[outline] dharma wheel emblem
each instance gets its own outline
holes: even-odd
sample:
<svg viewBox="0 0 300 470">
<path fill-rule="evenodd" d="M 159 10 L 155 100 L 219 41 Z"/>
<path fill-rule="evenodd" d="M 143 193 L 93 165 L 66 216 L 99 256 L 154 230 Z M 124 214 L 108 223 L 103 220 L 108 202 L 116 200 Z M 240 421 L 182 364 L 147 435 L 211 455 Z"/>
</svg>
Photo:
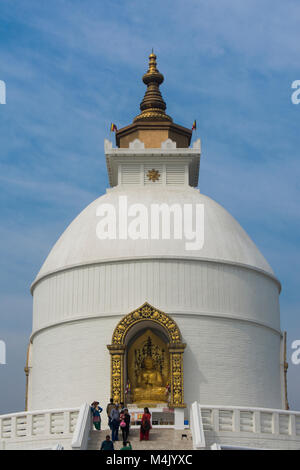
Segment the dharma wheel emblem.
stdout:
<svg viewBox="0 0 300 470">
<path fill-rule="evenodd" d="M 158 180 L 159 180 L 160 176 L 160 174 L 158 170 L 153 169 L 148 171 L 147 176 L 150 181 L 154 182 Z"/>
</svg>

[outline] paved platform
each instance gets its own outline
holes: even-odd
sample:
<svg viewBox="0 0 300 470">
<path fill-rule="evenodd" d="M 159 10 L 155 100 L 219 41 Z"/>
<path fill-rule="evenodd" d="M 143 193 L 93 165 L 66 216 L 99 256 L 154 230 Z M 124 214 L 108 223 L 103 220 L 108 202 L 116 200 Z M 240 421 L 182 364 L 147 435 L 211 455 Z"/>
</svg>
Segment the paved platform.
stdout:
<svg viewBox="0 0 300 470">
<path fill-rule="evenodd" d="M 131 443 L 133 450 L 192 450 L 193 448 L 192 436 L 189 429 L 180 430 L 159 428 L 161 429 L 151 429 L 150 432 L 149 441 L 139 441 L 139 429 L 131 429 L 128 439 Z M 102 442 L 107 434 L 109 434 L 109 430 L 98 431 L 92 430 L 90 436 L 88 447 L 89 450 L 99 450 Z M 120 430 L 119 437 L 120 441 L 116 441 L 114 445 L 115 450 L 119 450 L 123 445 L 122 440 L 122 433 Z M 186 437 L 182 436 L 186 434 Z"/>
</svg>

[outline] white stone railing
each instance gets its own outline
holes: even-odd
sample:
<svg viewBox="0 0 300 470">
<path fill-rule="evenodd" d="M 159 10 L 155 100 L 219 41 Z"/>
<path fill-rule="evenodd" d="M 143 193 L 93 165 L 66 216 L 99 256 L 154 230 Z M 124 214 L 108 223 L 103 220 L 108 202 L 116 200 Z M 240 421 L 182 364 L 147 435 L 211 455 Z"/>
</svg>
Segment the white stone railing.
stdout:
<svg viewBox="0 0 300 470">
<path fill-rule="evenodd" d="M 200 449 L 205 447 L 205 438 L 201 413 L 201 409 L 199 403 L 195 402 L 191 405 L 190 410 L 190 427 L 192 434 L 193 444 L 193 448 L 196 449 Z"/>
<path fill-rule="evenodd" d="M 300 439 L 300 412 L 285 410 L 262 408 L 237 407 L 200 405 L 204 432 L 218 432 L 245 433 L 252 433 L 268 435 L 274 435 L 291 436 L 296 439 Z"/>
<path fill-rule="evenodd" d="M 89 404 L 85 403 L 80 407 L 80 410 L 77 421 L 73 436 L 72 442 L 71 444 L 72 450 L 86 450 L 88 446 L 88 441 L 91 429 L 92 429 L 92 422 L 91 409 Z"/>
<path fill-rule="evenodd" d="M 70 409 L 57 409 L 14 413 L 0 416 L 0 447 L 6 448 L 5 443 L 22 440 L 33 441 L 41 439 L 46 440 L 50 438 L 57 440 L 62 437 L 73 435 L 79 413 L 79 408 L 72 408 Z"/>
</svg>

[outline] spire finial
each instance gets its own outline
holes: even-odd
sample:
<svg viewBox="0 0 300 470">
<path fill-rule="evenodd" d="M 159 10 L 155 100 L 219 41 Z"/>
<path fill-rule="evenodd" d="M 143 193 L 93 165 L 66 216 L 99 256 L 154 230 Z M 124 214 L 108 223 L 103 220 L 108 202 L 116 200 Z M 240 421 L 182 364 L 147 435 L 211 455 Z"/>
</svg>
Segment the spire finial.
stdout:
<svg viewBox="0 0 300 470">
<path fill-rule="evenodd" d="M 142 78 L 144 83 L 148 86 L 144 97 L 140 105 L 141 112 L 142 113 L 135 117 L 134 122 L 142 120 L 167 121 L 171 121 L 172 123 L 172 118 L 165 113 L 166 108 L 166 104 L 163 99 L 161 93 L 159 89 L 159 85 L 164 82 L 164 76 L 157 70 L 156 56 L 154 53 L 152 47 L 152 51 L 149 57 L 149 67 L 147 71 Z"/>
</svg>

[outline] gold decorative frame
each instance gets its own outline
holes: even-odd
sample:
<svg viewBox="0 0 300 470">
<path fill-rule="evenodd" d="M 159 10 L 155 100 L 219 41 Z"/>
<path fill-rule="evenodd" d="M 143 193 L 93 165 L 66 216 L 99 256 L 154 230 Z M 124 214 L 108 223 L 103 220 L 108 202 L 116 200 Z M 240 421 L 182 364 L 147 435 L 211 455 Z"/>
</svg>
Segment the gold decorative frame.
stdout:
<svg viewBox="0 0 300 470">
<path fill-rule="evenodd" d="M 182 343 L 181 334 L 176 322 L 167 314 L 155 308 L 146 302 L 142 306 L 123 317 L 114 330 L 112 338 L 112 345 L 106 345 L 111 355 L 111 395 L 115 403 L 124 402 L 124 359 L 126 347 L 125 340 L 130 328 L 137 323 L 145 320 L 156 323 L 163 327 L 169 339 L 168 349 L 170 354 L 170 370 L 171 374 L 170 393 L 170 407 L 185 407 L 184 400 L 183 361 L 183 354 L 186 344 Z"/>
<path fill-rule="evenodd" d="M 158 181 L 161 175 L 160 174 L 158 170 L 155 170 L 153 167 L 153 169 L 148 171 L 147 176 L 150 181 L 154 182 Z"/>
</svg>

